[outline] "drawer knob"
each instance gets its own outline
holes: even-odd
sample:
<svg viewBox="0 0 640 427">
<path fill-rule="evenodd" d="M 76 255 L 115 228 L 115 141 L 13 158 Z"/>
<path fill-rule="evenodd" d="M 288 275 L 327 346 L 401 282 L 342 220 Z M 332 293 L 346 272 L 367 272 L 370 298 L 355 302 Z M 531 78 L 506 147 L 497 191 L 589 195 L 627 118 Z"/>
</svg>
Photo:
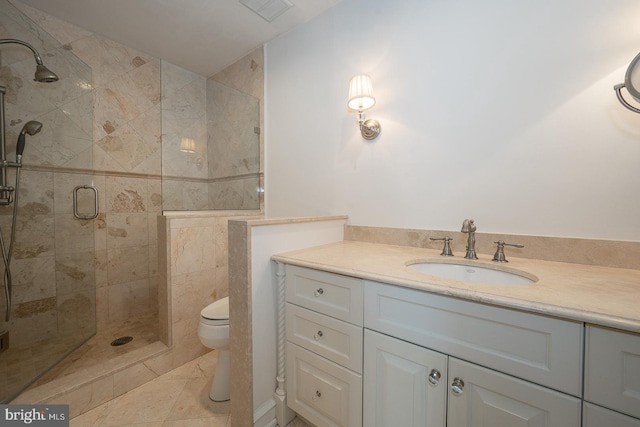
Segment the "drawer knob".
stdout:
<svg viewBox="0 0 640 427">
<path fill-rule="evenodd" d="M 314 339 L 317 341 L 321 338 L 323 337 L 323 333 L 320 329 L 315 335 L 314 333 Z"/>
<path fill-rule="evenodd" d="M 429 381 L 432 385 L 436 385 L 438 384 L 441 377 L 441 373 L 436 369 L 432 369 L 429 375 Z"/>
<path fill-rule="evenodd" d="M 464 382 L 461 378 L 455 377 L 451 384 L 451 388 L 452 392 L 456 395 L 461 395 L 463 392 L 464 386 Z"/>
<path fill-rule="evenodd" d="M 315 292 L 314 290 L 314 295 L 315 297 L 319 297 L 319 296 L 323 295 L 324 291 L 322 288 L 318 288 Z"/>
<path fill-rule="evenodd" d="M 315 394 L 312 396 L 312 400 L 315 401 L 321 397 L 322 395 L 320 391 L 316 390 Z"/>
</svg>

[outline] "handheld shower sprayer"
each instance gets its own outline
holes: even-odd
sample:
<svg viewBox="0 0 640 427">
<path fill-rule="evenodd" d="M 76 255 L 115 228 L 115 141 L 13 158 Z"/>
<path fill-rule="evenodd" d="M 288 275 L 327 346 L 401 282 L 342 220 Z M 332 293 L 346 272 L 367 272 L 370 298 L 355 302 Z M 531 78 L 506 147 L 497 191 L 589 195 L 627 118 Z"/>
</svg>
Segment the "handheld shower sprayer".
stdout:
<svg viewBox="0 0 640 427">
<path fill-rule="evenodd" d="M 22 156 L 25 146 L 25 134 L 32 136 L 38 133 L 42 129 L 43 125 L 41 122 L 35 121 L 28 121 L 23 127 L 18 137 L 16 148 L 16 163 L 22 163 Z"/>
<path fill-rule="evenodd" d="M 41 130 L 42 124 L 36 121 L 30 121 L 25 124 L 19 135 L 16 148 L 16 162 L 12 164 L 6 160 L 5 131 L 5 107 L 4 97 L 6 90 L 5 86 L 0 86 L 0 205 L 5 206 L 13 203 L 13 211 L 10 237 L 8 243 L 8 249 L 5 245 L 5 239 L 0 228 L 0 245 L 1 261 L 4 265 L 4 291 L 6 299 L 5 316 L 6 323 L 10 320 L 12 293 L 12 281 L 10 265 L 15 238 L 16 222 L 19 190 L 21 162 L 25 144 L 25 134 L 34 135 Z M 33 53 L 36 64 L 36 68 L 33 81 L 47 83 L 59 81 L 58 76 L 44 65 L 41 57 L 37 50 L 29 43 L 16 39 L 0 39 L 0 45 L 7 44 L 17 44 L 27 47 Z M 7 186 L 7 167 L 14 167 L 16 171 L 15 187 Z M 11 194 L 16 195 L 13 199 Z"/>
</svg>

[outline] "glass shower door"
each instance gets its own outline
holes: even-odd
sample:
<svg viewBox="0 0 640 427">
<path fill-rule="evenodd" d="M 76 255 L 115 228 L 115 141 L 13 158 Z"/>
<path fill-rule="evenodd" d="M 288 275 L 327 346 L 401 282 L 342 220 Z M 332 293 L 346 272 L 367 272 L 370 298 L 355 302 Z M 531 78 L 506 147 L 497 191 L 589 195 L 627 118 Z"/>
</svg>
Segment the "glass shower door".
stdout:
<svg viewBox="0 0 640 427">
<path fill-rule="evenodd" d="M 0 332 L 3 338 L 0 353 L 0 402 L 7 403 L 63 358 L 93 335 L 96 328 L 96 303 L 94 241 L 95 220 L 74 218 L 74 187 L 92 184 L 93 104 L 90 68 L 5 0 L 0 0 L 0 39 L 20 39 L 37 49 L 47 66 L 59 76 L 59 81 L 51 83 L 33 82 L 34 56 L 28 48 L 17 43 L 0 44 L 0 86 L 5 88 L 4 112 L 6 159 L 13 162 L 16 157 L 16 146 L 19 136 L 25 140 L 20 176 L 13 252 L 9 270 L 11 274 L 11 302 L 8 320 L 5 316 L 7 301 L 4 290 L 0 294 Z M 0 207 L 0 226 L 6 247 L 10 244 L 14 202 Z M 76 193 L 77 210 L 90 215 L 96 205 L 93 190 Z M 42 123 L 42 129 L 33 135 L 20 135 L 29 120 Z M 7 168 L 7 184 L 16 187 L 15 168 Z M 4 263 L 0 262 L 0 275 L 5 273 Z"/>
</svg>

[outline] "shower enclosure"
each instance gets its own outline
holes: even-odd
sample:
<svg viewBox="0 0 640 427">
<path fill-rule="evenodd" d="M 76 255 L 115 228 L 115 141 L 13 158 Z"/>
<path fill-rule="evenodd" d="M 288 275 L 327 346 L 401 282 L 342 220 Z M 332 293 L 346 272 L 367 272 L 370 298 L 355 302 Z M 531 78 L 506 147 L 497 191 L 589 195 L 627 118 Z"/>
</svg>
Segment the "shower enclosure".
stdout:
<svg viewBox="0 0 640 427">
<path fill-rule="evenodd" d="M 61 79 L 49 84 L 33 82 L 34 56 L 24 46 L 0 45 L 0 86 L 5 86 L 7 157 L 15 158 L 15 144 L 28 121 L 43 123 L 39 134 L 26 134 L 12 265 L 13 288 L 9 322 L 0 319 L 0 332 L 8 330 L 8 348 L 0 352 L 0 402 L 7 402 L 31 384 L 19 398 L 28 400 L 40 392 L 46 393 L 71 376 L 74 387 L 86 386 L 130 365 L 133 351 L 137 362 L 167 350 L 164 339 L 168 325 L 159 324 L 158 218 L 165 210 L 259 210 L 262 203 L 260 104 L 263 72 L 253 59 L 244 64 L 258 83 L 218 81 L 200 76 L 112 41 L 60 23 L 62 43 L 41 28 L 7 0 L 0 0 L 0 38 L 20 39 L 34 46 L 47 64 Z M 0 227 L 10 231 L 13 206 L 0 206 Z M 6 302 L 0 297 L 0 310 L 4 316 Z M 7 185 L 16 186 L 9 174 Z"/>
<path fill-rule="evenodd" d="M 94 334 L 96 326 L 95 307 L 96 294 L 94 266 L 94 221 L 73 218 L 74 187 L 92 184 L 92 139 L 91 70 L 45 32 L 35 30 L 36 26 L 6 1 L 1 1 L 0 8 L 0 81 L 4 94 L 4 133 L 7 159 L 11 161 L 22 151 L 19 187 L 12 167 L 5 169 L 6 187 L 16 187 L 19 191 L 4 191 L 0 208 L 0 223 L 7 252 L 12 228 L 16 230 L 11 263 L 0 262 L 0 270 L 6 281 L 9 276 L 11 290 L 0 298 L 2 346 L 0 353 L 0 402 L 8 402 L 47 370 Z M 60 76 L 60 81 L 45 83 L 34 80 L 35 61 L 32 47 L 40 53 L 45 63 Z M 92 211 L 93 194 L 80 190 L 76 195 L 76 209 L 85 213 Z M 12 224 L 13 210 L 17 200 L 17 215 L 14 228 Z"/>
</svg>

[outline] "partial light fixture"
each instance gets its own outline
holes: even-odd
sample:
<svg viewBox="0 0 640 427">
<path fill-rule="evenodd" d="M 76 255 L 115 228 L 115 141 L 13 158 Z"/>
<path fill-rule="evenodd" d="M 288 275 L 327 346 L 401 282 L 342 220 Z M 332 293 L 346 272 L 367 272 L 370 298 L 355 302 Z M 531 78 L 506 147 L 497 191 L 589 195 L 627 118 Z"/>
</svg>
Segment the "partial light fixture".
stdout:
<svg viewBox="0 0 640 427">
<path fill-rule="evenodd" d="M 196 145 L 194 139 L 186 137 L 181 138 L 180 151 L 185 153 L 194 154 L 196 153 Z"/>
<path fill-rule="evenodd" d="M 631 62 L 625 74 L 625 82 L 614 86 L 615 91 L 618 99 L 626 108 L 636 113 L 640 113 L 640 109 L 632 105 L 622 96 L 621 89 L 626 88 L 628 92 L 633 98 L 636 101 L 640 103 L 640 52 Z"/>
<path fill-rule="evenodd" d="M 374 140 L 380 133 L 381 129 L 380 124 L 377 120 L 371 119 L 365 119 L 364 112 L 374 106 L 376 101 L 373 95 L 372 82 L 370 76 L 365 74 L 360 74 L 352 77 L 349 86 L 349 96 L 347 105 L 350 110 L 358 112 L 358 122 L 362 137 L 368 140 Z"/>
<path fill-rule="evenodd" d="M 203 164 L 203 160 L 201 156 L 197 155 L 196 147 L 196 143 L 194 139 L 189 137 L 181 137 L 180 151 L 188 154 L 186 162 L 190 164 L 195 164 L 199 168 L 201 168 Z"/>
</svg>

